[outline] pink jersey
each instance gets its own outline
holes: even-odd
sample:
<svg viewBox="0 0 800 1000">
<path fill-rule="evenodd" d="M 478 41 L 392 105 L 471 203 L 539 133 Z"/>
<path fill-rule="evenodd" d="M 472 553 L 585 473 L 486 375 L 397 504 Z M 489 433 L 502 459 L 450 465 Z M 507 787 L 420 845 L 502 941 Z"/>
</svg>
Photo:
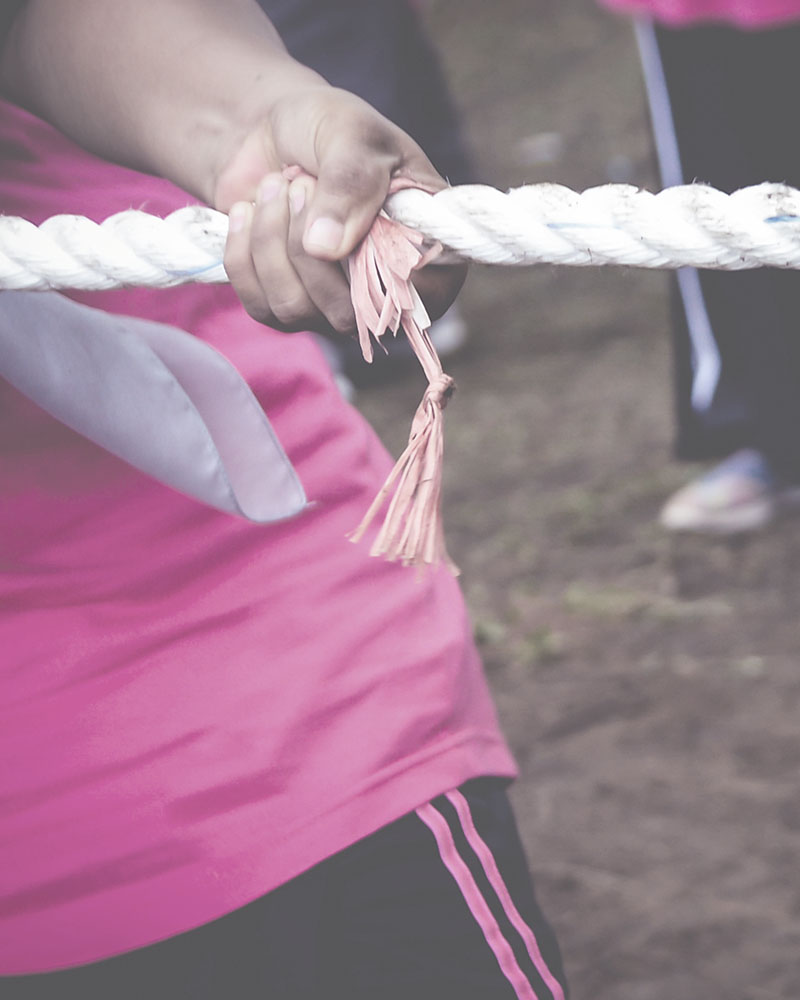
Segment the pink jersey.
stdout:
<svg viewBox="0 0 800 1000">
<path fill-rule="evenodd" d="M 678 26 L 702 22 L 721 22 L 748 28 L 765 28 L 794 20 L 800 19 L 800 0 L 599 0 L 607 7 L 630 14 L 646 14 L 666 24 Z"/>
<path fill-rule="evenodd" d="M 0 390 L 0 803 L 0 975 L 50 970 L 100 959 L 186 931 L 241 906 L 431 798 L 479 774 L 514 775 L 514 764 L 500 734 L 458 585 L 445 570 L 426 575 L 369 557 L 367 544 L 353 545 L 345 536 L 356 526 L 390 467 L 390 458 L 358 413 L 343 401 L 311 336 L 281 334 L 251 321 L 227 286 L 196 286 L 164 290 L 139 289 L 74 296 L 113 312 L 157 319 L 189 330 L 224 353 L 253 386 L 302 482 L 311 506 L 292 520 L 262 526 L 214 511 L 153 481 L 58 423 L 9 387 Z M 0 104 L 0 211 L 36 221 L 66 211 L 100 219 L 133 205 L 161 215 L 191 200 L 170 184 L 93 158 L 40 120 L 7 104 Z"/>
</svg>

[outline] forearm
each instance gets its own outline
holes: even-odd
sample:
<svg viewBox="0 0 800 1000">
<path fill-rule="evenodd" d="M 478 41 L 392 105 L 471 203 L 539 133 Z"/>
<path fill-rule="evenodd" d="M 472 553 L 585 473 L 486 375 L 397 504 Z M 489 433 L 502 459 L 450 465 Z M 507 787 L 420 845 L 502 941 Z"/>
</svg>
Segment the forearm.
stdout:
<svg viewBox="0 0 800 1000">
<path fill-rule="evenodd" d="M 252 0 L 28 0 L 13 24 L 3 49 L 2 84 L 5 94 L 52 123 L 85 147 L 104 157 L 168 178 L 212 204 L 218 176 L 256 121 L 267 118 L 276 101 L 287 92 L 325 84 L 319 76 L 291 59 L 268 19 Z"/>
<path fill-rule="evenodd" d="M 0 89 L 13 100 L 52 123 L 79 144 L 102 157 L 167 178 L 219 210 L 232 213 L 225 262 L 230 279 L 252 316 L 283 329 L 305 329 L 323 322 L 345 333 L 355 325 L 350 293 L 339 262 L 352 252 L 369 230 L 388 193 L 406 185 L 435 191 L 445 185 L 416 142 L 357 97 L 330 86 L 320 77 L 291 58 L 256 0 L 26 0 L 1 46 Z M 463 277 L 438 268 L 435 284 L 444 288 L 428 302 L 449 304 Z M 287 164 L 301 169 L 292 181 L 283 173 Z"/>
</svg>

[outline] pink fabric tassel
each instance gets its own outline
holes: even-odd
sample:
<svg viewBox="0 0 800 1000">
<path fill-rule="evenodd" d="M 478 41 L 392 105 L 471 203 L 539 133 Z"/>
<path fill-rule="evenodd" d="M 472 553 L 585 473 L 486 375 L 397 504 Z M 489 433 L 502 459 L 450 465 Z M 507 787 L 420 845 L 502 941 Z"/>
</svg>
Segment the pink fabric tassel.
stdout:
<svg viewBox="0 0 800 1000">
<path fill-rule="evenodd" d="M 395 334 L 402 327 L 430 383 L 414 416 L 407 446 L 358 527 L 350 536 L 357 543 L 390 496 L 385 519 L 370 549 L 371 554 L 418 567 L 443 563 L 456 575 L 458 571 L 445 549 L 441 510 L 443 451 L 443 410 L 456 387 L 452 378 L 443 372 L 442 365 L 429 336 L 430 318 L 410 278 L 412 271 L 424 266 L 442 251 L 439 245 L 424 252 L 422 235 L 380 213 L 364 241 L 349 258 L 351 291 L 362 353 L 367 363 L 373 360 L 372 334 L 378 342 L 388 330 Z"/>
</svg>

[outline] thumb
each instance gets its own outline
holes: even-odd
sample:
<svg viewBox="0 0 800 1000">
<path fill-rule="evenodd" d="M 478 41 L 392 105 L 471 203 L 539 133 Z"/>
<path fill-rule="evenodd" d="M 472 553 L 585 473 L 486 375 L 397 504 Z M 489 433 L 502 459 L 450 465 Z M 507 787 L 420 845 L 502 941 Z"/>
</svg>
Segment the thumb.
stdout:
<svg viewBox="0 0 800 1000">
<path fill-rule="evenodd" d="M 372 153 L 366 156 L 363 144 L 360 148 L 355 143 L 338 140 L 327 148 L 324 156 L 320 158 L 315 191 L 308 209 L 307 221 L 303 237 L 303 247 L 309 255 L 323 259 L 338 260 L 348 255 L 366 235 L 388 194 L 396 159 L 390 155 Z"/>
</svg>

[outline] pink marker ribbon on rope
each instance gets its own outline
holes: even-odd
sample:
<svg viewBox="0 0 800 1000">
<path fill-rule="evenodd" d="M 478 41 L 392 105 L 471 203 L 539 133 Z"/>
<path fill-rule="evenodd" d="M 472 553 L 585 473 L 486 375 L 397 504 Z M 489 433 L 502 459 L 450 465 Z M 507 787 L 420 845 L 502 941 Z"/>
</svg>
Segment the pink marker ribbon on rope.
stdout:
<svg viewBox="0 0 800 1000">
<path fill-rule="evenodd" d="M 358 527 L 348 537 L 357 544 L 388 499 L 388 507 L 382 525 L 370 549 L 370 554 L 421 568 L 443 564 L 456 576 L 459 572 L 445 547 L 441 507 L 443 456 L 443 411 L 455 389 L 454 380 L 445 373 L 428 332 L 432 322 L 410 276 L 436 258 L 443 251 L 439 242 L 424 250 L 424 236 L 396 221 L 381 210 L 364 239 L 347 259 L 350 289 L 362 354 L 367 364 L 373 361 L 372 335 L 379 344 L 388 330 L 396 336 L 402 327 L 429 383 L 413 419 L 408 443 Z M 398 177 L 391 183 L 389 194 L 414 185 Z M 286 166 L 282 172 L 290 181 L 304 172 L 299 166 Z"/>
<path fill-rule="evenodd" d="M 459 573 L 445 548 L 441 508 L 443 453 L 443 411 L 455 388 L 454 380 L 445 373 L 428 332 L 431 321 L 410 277 L 413 271 L 424 266 L 441 253 L 441 244 L 423 251 L 424 239 L 419 233 L 379 213 L 366 237 L 349 258 L 350 287 L 362 353 L 367 363 L 373 360 L 372 334 L 379 343 L 388 330 L 395 334 L 402 328 L 430 383 L 413 419 L 408 444 L 363 519 L 349 538 L 358 542 L 391 494 L 384 521 L 371 547 L 370 554 L 419 567 L 444 563 L 455 574 Z"/>
</svg>

